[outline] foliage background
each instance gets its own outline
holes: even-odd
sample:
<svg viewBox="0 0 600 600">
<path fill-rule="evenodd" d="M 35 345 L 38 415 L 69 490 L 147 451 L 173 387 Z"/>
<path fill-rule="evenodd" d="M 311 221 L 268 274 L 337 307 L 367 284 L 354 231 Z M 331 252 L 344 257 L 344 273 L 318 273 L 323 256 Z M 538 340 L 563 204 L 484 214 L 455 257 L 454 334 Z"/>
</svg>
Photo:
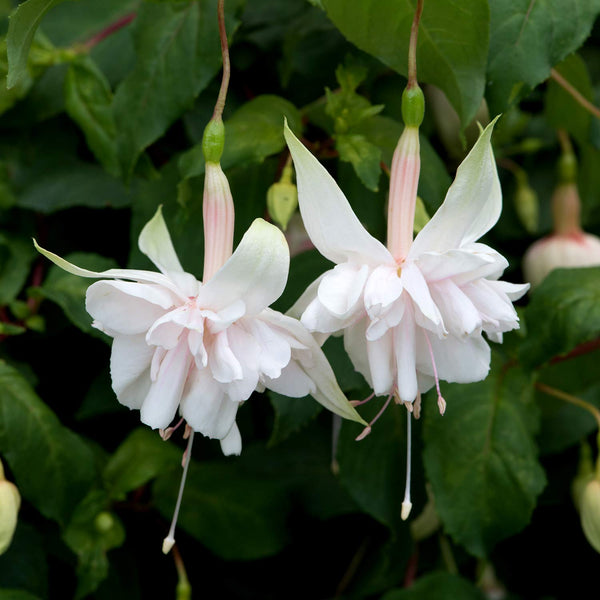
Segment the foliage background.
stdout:
<svg viewBox="0 0 600 600">
<path fill-rule="evenodd" d="M 0 456 L 23 498 L 15 540 L 0 560 L 0 600 L 176 597 L 177 574 L 173 558 L 159 553 L 176 497 L 183 443 L 177 436 L 167 443 L 139 424 L 138 415 L 118 405 L 110 388 L 107 338 L 91 328 L 83 300 L 88 282 L 63 273 L 35 254 L 29 238 L 77 263 L 98 270 L 112 265 L 149 266 L 135 244 L 141 227 L 161 203 L 183 266 L 197 276 L 202 262 L 202 163 L 199 143 L 218 91 L 220 63 L 215 0 L 179 1 L 105 0 L 30 0 L 22 3 L 0 0 L 3 48 L 0 68 L 9 86 L 0 88 Z M 255 394 L 238 415 L 245 446 L 240 458 L 222 458 L 217 443 L 198 438 L 179 525 L 178 542 L 195 597 L 254 598 L 482 598 L 500 586 L 509 598 L 571 598 L 574 589 L 594 589 L 598 557 L 584 538 L 570 492 L 583 439 L 594 443 L 596 424 L 586 412 L 544 394 L 534 385 L 540 381 L 599 405 L 600 268 L 556 272 L 520 305 L 523 327 L 495 348 L 491 373 L 485 382 L 460 386 L 444 384 L 448 413 L 440 418 L 433 398 L 424 398 L 424 416 L 414 424 L 413 515 L 419 515 L 433 493 L 437 513 L 412 525 L 399 520 L 405 471 L 405 411 L 389 409 L 368 438 L 356 444 L 357 427 L 344 422 L 332 467 L 332 420 L 313 400 Z M 405 81 L 408 34 L 416 2 L 410 0 L 226 0 L 233 73 L 225 114 L 227 137 L 223 161 L 236 203 L 236 241 L 256 216 L 266 216 L 266 193 L 286 162 L 282 116 L 334 174 L 366 227 L 383 240 L 388 179 L 385 170 L 401 131 L 400 100 Z M 559 151 L 556 128 L 566 128 L 576 145 L 585 230 L 600 234 L 600 125 L 549 76 L 554 67 L 592 102 L 598 100 L 600 73 L 600 0 L 426 0 L 418 51 L 420 80 L 443 89 L 460 120 L 429 98 L 422 133 L 422 172 L 419 193 L 430 215 L 440 205 L 464 149 L 457 131 L 471 122 L 485 95 L 491 115 L 504 113 L 493 139 L 504 191 L 504 212 L 488 241 L 510 259 L 509 281 L 522 281 L 521 260 L 526 247 L 551 229 L 550 202 Z M 294 255 L 288 287 L 275 308 L 286 310 L 309 282 L 327 268 L 327 261 L 311 250 Z M 364 398 L 370 391 L 344 355 L 339 339 L 324 346 L 347 397 Z M 525 170 L 540 202 L 521 205 L 508 158 Z M 539 221 L 529 226 L 523 215 L 538 207 Z M 448 144 L 441 127 L 450 127 L 454 141 Z"/>
</svg>

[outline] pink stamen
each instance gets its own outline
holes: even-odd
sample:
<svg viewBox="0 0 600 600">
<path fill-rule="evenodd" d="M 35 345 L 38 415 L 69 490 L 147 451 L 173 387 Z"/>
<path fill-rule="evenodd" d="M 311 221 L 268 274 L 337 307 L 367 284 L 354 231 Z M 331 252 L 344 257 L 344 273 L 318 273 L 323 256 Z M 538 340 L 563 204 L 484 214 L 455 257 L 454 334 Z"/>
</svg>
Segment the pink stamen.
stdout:
<svg viewBox="0 0 600 600">
<path fill-rule="evenodd" d="M 355 438 L 356 441 L 360 441 L 366 437 L 371 432 L 373 424 L 378 420 L 385 411 L 389 404 L 391 400 L 393 394 L 391 392 L 388 396 L 386 401 L 384 405 L 381 409 L 369 424 L 363 431 L 360 435 Z"/>
<path fill-rule="evenodd" d="M 439 383 L 439 379 L 436 366 L 433 352 L 432 347 L 430 341 L 426 332 L 424 331 L 424 335 L 427 343 L 432 364 L 436 388 L 438 397 L 437 398 L 437 402 L 440 413 L 442 416 L 445 412 L 446 408 L 446 402 L 442 396 Z"/>
<path fill-rule="evenodd" d="M 354 400 L 350 401 L 350 404 L 354 407 L 359 406 L 368 402 L 375 396 L 375 392 L 373 392 L 373 393 L 363 400 Z"/>
<path fill-rule="evenodd" d="M 159 429 L 159 434 L 161 438 L 165 441 L 169 439 L 172 435 L 180 426 L 183 422 L 184 420 L 182 417 L 177 424 L 175 426 L 169 427 L 165 429 Z M 186 439 L 186 437 L 184 434 L 184 439 Z"/>
</svg>

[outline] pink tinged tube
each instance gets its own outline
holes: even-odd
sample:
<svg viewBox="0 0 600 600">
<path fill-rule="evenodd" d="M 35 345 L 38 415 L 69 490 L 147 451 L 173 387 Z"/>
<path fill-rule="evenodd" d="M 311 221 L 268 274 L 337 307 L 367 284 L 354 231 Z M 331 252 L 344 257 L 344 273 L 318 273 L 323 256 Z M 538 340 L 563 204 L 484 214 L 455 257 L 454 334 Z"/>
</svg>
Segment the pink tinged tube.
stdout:
<svg viewBox="0 0 600 600">
<path fill-rule="evenodd" d="M 234 216 L 234 206 L 231 191 L 226 177 L 219 163 L 206 161 L 203 203 L 204 235 L 205 245 L 203 281 L 205 283 L 219 270 L 232 254 L 233 248 Z"/>
<path fill-rule="evenodd" d="M 413 238 L 413 229 L 418 183 L 420 171 L 419 135 L 418 127 L 406 126 L 401 136 L 393 156 L 391 173 L 388 214 L 387 247 L 399 265 L 407 257 Z"/>
</svg>

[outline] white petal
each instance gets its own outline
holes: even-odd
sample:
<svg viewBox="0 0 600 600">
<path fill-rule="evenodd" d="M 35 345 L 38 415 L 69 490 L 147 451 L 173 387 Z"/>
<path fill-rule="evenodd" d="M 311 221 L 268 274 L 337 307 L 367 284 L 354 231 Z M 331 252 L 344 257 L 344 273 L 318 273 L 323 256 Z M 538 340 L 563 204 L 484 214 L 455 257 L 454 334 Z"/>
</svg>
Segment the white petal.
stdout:
<svg viewBox="0 0 600 600">
<path fill-rule="evenodd" d="M 289 252 L 283 233 L 276 227 L 261 219 L 256 219 L 244 235 L 239 245 L 233 254 L 223 266 L 200 290 L 198 296 L 198 305 L 217 312 L 237 300 L 241 300 L 246 304 L 246 315 L 255 315 L 279 298 L 285 287 L 289 268 Z"/>
<path fill-rule="evenodd" d="M 223 454 L 227 456 L 232 455 L 240 455 L 242 447 L 241 435 L 238 428 L 236 423 L 234 422 L 229 432 L 226 437 L 222 439 L 220 443 Z"/>
<path fill-rule="evenodd" d="M 229 383 L 234 380 L 243 378 L 243 373 L 242 366 L 231 349 L 228 337 L 228 330 L 224 330 L 215 335 L 209 351 L 208 365 L 215 379 L 221 383 Z"/>
<path fill-rule="evenodd" d="M 393 331 L 388 329 L 387 333 L 375 341 L 367 341 L 366 345 L 373 390 L 376 395 L 388 394 L 392 391 L 396 369 L 394 358 L 393 337 Z"/>
<path fill-rule="evenodd" d="M 312 332 L 331 333 L 339 331 L 345 328 L 349 322 L 353 320 L 352 316 L 349 318 L 341 318 L 335 315 L 332 315 L 330 311 L 326 309 L 318 298 L 315 298 L 307 307 L 301 318 L 301 322 L 308 330 Z"/>
<path fill-rule="evenodd" d="M 313 243 L 323 256 L 335 263 L 342 263 L 350 260 L 359 264 L 365 263 L 373 265 L 393 262 L 393 258 L 384 245 L 366 231 L 354 213 L 343 193 L 326 170 L 293 134 L 286 124 L 283 131 L 294 162 L 298 191 L 298 198 L 300 210 L 306 230 Z"/>
<path fill-rule="evenodd" d="M 356 306 L 362 296 L 363 288 L 369 274 L 369 269 L 368 265 L 355 266 L 344 262 L 326 273 L 318 288 L 318 299 L 325 308 L 337 318 L 345 318 L 356 309 L 361 310 L 363 305 Z"/>
<path fill-rule="evenodd" d="M 386 265 L 381 265 L 373 270 L 369 277 L 365 287 L 364 296 L 364 304 L 370 315 L 372 307 L 379 305 L 384 308 L 392 303 L 399 298 L 403 290 L 402 280 L 399 276 L 397 267 Z"/>
<path fill-rule="evenodd" d="M 368 323 L 368 319 L 363 319 L 344 329 L 344 347 L 351 360 L 354 367 L 365 379 L 371 388 L 373 388 L 367 350 L 366 328 Z"/>
<path fill-rule="evenodd" d="M 169 275 L 172 273 L 182 273 L 183 270 L 173 246 L 172 241 L 162 214 L 162 206 L 159 206 L 153 218 L 145 225 L 140 234 L 138 241 L 138 245 L 140 249 L 159 269 L 164 274 Z"/>
<path fill-rule="evenodd" d="M 268 309 L 261 314 L 261 318 L 272 325 L 280 328 L 298 340 L 308 350 L 293 350 L 292 355 L 292 360 L 296 360 L 298 364 L 312 380 L 317 388 L 312 394 L 317 401 L 331 411 L 345 418 L 366 424 L 349 402 L 339 387 L 334 374 L 323 352 L 312 336 L 300 322 L 275 311 Z"/>
<path fill-rule="evenodd" d="M 475 241 L 492 228 L 500 216 L 502 200 L 501 189 L 490 139 L 496 118 L 485 129 L 467 156 L 458 168 L 455 179 L 449 190 L 443 203 L 432 218 L 416 237 L 408 256 L 414 258 L 427 251 L 443 251 L 460 247 Z"/>
<path fill-rule="evenodd" d="M 223 439 L 229 433 L 234 422 L 239 404 L 230 400 L 226 395 L 225 386 L 215 381 L 211 374 L 209 369 L 193 369 L 187 383 L 181 399 L 181 414 L 186 421 L 194 430 L 210 438 Z"/>
<path fill-rule="evenodd" d="M 406 263 L 402 270 L 401 278 L 404 287 L 413 300 L 415 309 L 414 318 L 417 324 L 440 335 L 447 333 L 445 329 L 441 315 L 431 296 L 427 283 L 421 272 L 414 264 Z"/>
<path fill-rule="evenodd" d="M 174 302 L 173 295 L 167 290 L 159 286 L 133 282 L 117 281 L 98 281 L 91 285 L 86 292 L 86 309 L 93 318 L 101 323 L 103 327 L 122 334 L 137 334 L 147 331 L 153 322 L 165 314 L 166 309 L 172 307 Z"/>
<path fill-rule="evenodd" d="M 227 331 L 230 348 L 240 364 L 242 372 L 241 378 L 237 378 L 227 384 L 226 390 L 230 400 L 237 402 L 247 400 L 256 388 L 259 381 L 259 359 L 261 350 L 257 341 L 242 326 L 232 326 Z"/>
<path fill-rule="evenodd" d="M 189 312 L 189 306 L 183 306 L 169 312 L 156 320 L 148 331 L 146 338 L 147 343 L 155 346 L 159 346 L 168 349 L 174 348 L 178 343 L 185 326 L 177 321 L 185 320 L 181 318 L 187 316 Z"/>
<path fill-rule="evenodd" d="M 257 367 L 260 372 L 270 378 L 276 378 L 280 376 L 282 370 L 289 362 L 291 358 L 291 348 L 290 344 L 276 329 L 259 319 L 246 319 L 244 324 L 248 331 L 252 336 L 256 344 L 258 350 L 256 354 L 257 363 Z"/>
<path fill-rule="evenodd" d="M 408 306 L 405 315 L 400 323 L 393 331 L 394 336 L 393 341 L 395 353 L 397 376 L 397 382 L 396 380 L 398 394 L 401 400 L 407 402 L 413 402 L 415 399 L 419 390 L 417 381 L 416 370 L 416 358 L 415 323 L 411 308 Z"/>
<path fill-rule="evenodd" d="M 329 271 L 327 271 L 310 284 L 294 304 L 285 314 L 293 318 L 300 319 L 301 316 L 316 297 L 318 288 L 323 278 Z"/>
<path fill-rule="evenodd" d="M 274 379 L 267 376 L 263 377 L 262 381 L 265 387 L 277 393 L 290 397 L 299 398 L 316 392 L 316 385 L 296 361 L 292 360 L 288 364 L 281 372 L 280 376 Z"/>
<path fill-rule="evenodd" d="M 97 272 L 81 268 L 67 261 L 59 256 L 40 247 L 34 239 L 33 241 L 34 245 L 37 250 L 59 267 L 68 272 L 75 275 L 88 278 L 105 278 L 130 280 L 147 283 L 154 283 L 164 287 L 171 291 L 184 301 L 187 299 L 187 295 L 180 290 L 176 283 L 167 276 L 163 274 L 150 271 L 131 269 L 109 269 L 105 271 Z"/>
<path fill-rule="evenodd" d="M 166 352 L 162 361 L 155 381 L 152 385 L 141 409 L 141 421 L 153 428 L 166 428 L 174 418 L 179 403 L 183 392 L 192 358 L 187 347 L 187 342 L 184 338 L 175 348 Z"/>
<path fill-rule="evenodd" d="M 530 287 L 529 283 L 520 284 L 516 284 L 508 282 L 502 281 L 496 281 L 492 282 L 487 283 L 494 288 L 499 292 L 506 294 L 508 298 L 512 301 L 518 300 L 528 291 Z"/>
<path fill-rule="evenodd" d="M 150 366 L 154 352 L 154 348 L 147 346 L 144 335 L 121 335 L 114 337 L 110 361 L 110 369 L 113 389 L 120 403 L 132 409 L 139 409 L 147 395 L 151 384 L 150 371 Z"/>
<path fill-rule="evenodd" d="M 459 339 L 451 335 L 441 340 L 429 334 L 430 341 L 435 361 L 439 378 L 449 382 L 468 383 L 483 380 L 487 376 L 490 366 L 490 348 L 481 335 L 476 335 Z M 433 375 L 433 367 L 425 365 L 420 369 L 428 375 Z"/>
<path fill-rule="evenodd" d="M 465 293 L 449 279 L 445 279 L 429 286 L 433 299 L 440 311 L 446 328 L 449 333 L 458 337 L 468 335 L 481 328 L 482 323 L 479 312 Z"/>
</svg>

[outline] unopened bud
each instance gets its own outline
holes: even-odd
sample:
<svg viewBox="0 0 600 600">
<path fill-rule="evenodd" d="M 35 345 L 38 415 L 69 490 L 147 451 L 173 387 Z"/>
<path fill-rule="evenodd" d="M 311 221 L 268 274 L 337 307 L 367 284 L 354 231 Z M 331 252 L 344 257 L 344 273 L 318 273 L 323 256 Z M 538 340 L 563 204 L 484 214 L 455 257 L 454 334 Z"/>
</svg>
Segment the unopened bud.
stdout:
<svg viewBox="0 0 600 600">
<path fill-rule="evenodd" d="M 536 232 L 538 228 L 539 214 L 539 204 L 538 197 L 535 191 L 526 180 L 518 182 L 516 193 L 514 199 L 515 210 L 520 221 L 523 226 L 528 233 L 532 234 Z"/>
<path fill-rule="evenodd" d="M 6 480 L 4 476 L 4 470 L 0 462 L 0 554 L 4 553 L 11 543 L 17 524 L 17 517 L 20 505 L 20 495 L 17 488 L 13 483 Z"/>
<path fill-rule="evenodd" d="M 582 528 L 588 541 L 596 551 L 600 553 L 600 481 L 597 479 L 593 479 L 586 485 L 581 498 L 580 512 Z"/>
<path fill-rule="evenodd" d="M 97 531 L 102 534 L 108 533 L 115 525 L 115 520 L 112 514 L 106 511 L 103 511 L 98 514 L 94 520 L 94 525 Z"/>
<path fill-rule="evenodd" d="M 273 221 L 286 231 L 289 222 L 298 207 L 298 194 L 296 185 L 292 183 L 292 168 L 289 164 L 284 167 L 280 180 L 269 187 L 267 194 L 267 209 Z"/>
<path fill-rule="evenodd" d="M 406 126 L 413 127 L 419 127 L 424 119 L 425 102 L 423 93 L 421 89 L 418 85 L 413 85 L 411 88 L 407 87 L 402 94 L 402 103 L 401 108 L 403 120 Z"/>
<path fill-rule="evenodd" d="M 206 162 L 219 163 L 224 149 L 225 133 L 224 122 L 220 119 L 211 119 L 204 130 L 202 144 L 202 148 L 204 156 Z"/>
</svg>

